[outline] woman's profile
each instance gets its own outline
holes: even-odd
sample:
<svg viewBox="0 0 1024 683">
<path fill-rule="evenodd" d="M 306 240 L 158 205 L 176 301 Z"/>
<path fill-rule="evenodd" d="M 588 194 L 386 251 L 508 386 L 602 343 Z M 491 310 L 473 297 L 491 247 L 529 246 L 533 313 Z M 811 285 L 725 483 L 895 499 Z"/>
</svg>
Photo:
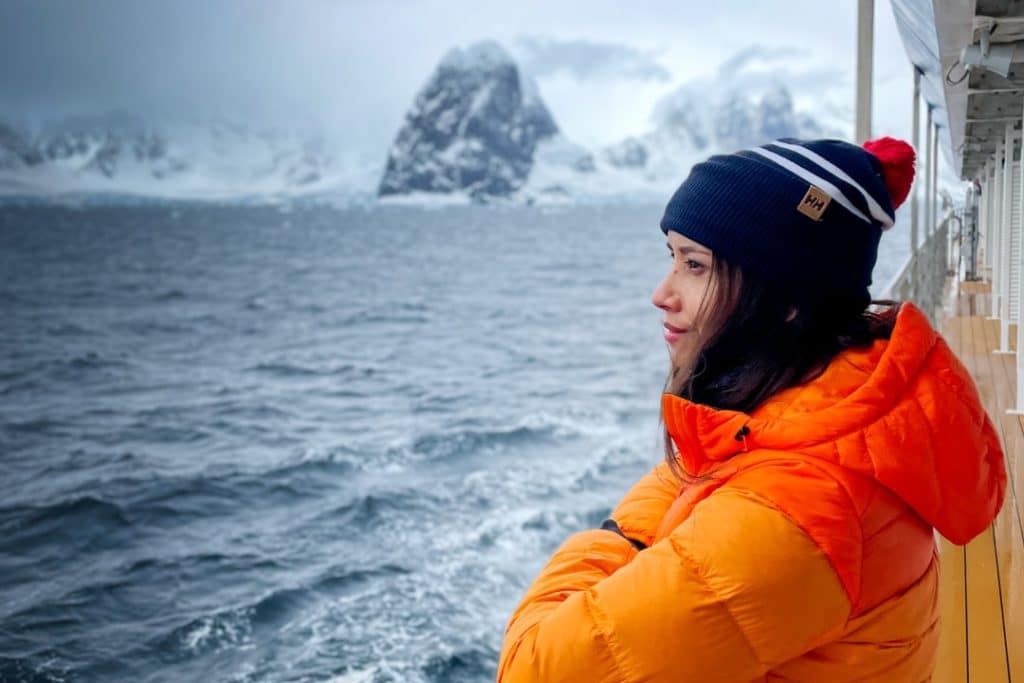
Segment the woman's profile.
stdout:
<svg viewBox="0 0 1024 683">
<path fill-rule="evenodd" d="M 671 369 L 661 401 L 667 457 L 628 491 L 601 528 L 575 533 L 555 552 L 510 618 L 499 662 L 498 681 L 651 682 L 688 681 L 930 681 L 939 641 L 937 532 L 962 545 L 991 525 L 1003 501 L 1007 478 L 1001 446 L 970 376 L 922 311 L 910 303 L 872 304 L 868 289 L 881 235 L 890 226 L 913 181 L 914 151 L 904 142 L 885 137 L 859 147 L 839 140 L 783 140 L 699 163 L 669 200 L 661 224 L 672 261 L 651 299 L 662 312 Z"/>
</svg>

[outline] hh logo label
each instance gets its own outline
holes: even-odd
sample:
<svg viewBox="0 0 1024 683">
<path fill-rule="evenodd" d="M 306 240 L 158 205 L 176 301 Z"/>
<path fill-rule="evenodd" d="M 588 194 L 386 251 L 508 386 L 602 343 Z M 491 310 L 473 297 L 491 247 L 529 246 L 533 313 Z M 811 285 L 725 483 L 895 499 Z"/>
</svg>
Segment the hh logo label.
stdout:
<svg viewBox="0 0 1024 683">
<path fill-rule="evenodd" d="M 822 215 L 832 200 L 830 196 L 818 187 L 811 185 L 796 209 L 816 221 L 820 220 Z"/>
</svg>

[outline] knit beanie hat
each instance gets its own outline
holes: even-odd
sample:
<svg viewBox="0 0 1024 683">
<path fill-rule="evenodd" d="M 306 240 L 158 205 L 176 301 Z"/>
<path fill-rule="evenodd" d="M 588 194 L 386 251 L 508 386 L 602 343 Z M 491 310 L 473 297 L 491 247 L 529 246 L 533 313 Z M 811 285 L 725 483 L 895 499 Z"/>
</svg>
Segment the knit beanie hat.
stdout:
<svg viewBox="0 0 1024 683">
<path fill-rule="evenodd" d="M 914 174 L 914 149 L 904 141 L 888 138 L 867 142 L 863 148 L 840 140 L 804 141 L 786 138 L 752 149 L 712 157 L 696 166 L 670 199 L 661 222 L 662 232 L 675 231 L 709 248 L 717 256 L 758 274 L 800 302 L 821 301 L 850 310 L 863 310 L 870 302 L 869 288 L 881 233 L 894 224 L 895 210 L 908 195 Z"/>
</svg>

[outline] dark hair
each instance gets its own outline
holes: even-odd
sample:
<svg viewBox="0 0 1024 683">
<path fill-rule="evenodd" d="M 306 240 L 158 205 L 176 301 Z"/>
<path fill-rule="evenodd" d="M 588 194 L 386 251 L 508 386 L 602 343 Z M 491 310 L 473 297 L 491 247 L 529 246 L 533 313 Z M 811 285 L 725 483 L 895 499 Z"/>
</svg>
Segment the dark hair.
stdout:
<svg viewBox="0 0 1024 683">
<path fill-rule="evenodd" d="M 691 368 L 673 367 L 666 382 L 665 391 L 711 407 L 749 413 L 768 398 L 787 388 L 808 382 L 821 374 L 837 354 L 847 349 L 869 347 L 876 339 L 888 339 L 891 335 L 899 305 L 893 301 L 875 301 L 870 304 L 881 309 L 876 311 L 860 302 L 844 302 L 833 297 L 788 294 L 749 270 L 723 260 L 716 256 L 713 260 L 709 288 L 715 290 L 713 297 L 705 296 L 701 309 L 712 298 L 714 302 L 698 314 L 709 334 L 701 343 Z M 694 481 L 679 465 L 672 438 L 664 427 L 665 455 L 672 470 L 680 480 Z"/>
</svg>

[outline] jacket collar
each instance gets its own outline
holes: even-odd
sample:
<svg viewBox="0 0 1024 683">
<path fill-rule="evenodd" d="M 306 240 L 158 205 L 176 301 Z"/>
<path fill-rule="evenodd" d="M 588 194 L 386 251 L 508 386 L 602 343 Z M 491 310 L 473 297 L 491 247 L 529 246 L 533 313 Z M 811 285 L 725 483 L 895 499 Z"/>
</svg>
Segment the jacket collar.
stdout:
<svg viewBox="0 0 1024 683">
<path fill-rule="evenodd" d="M 909 381 L 916 375 L 936 342 L 937 336 L 924 314 L 914 304 L 904 303 L 900 307 L 890 340 L 876 340 L 869 348 L 847 350 L 837 356 L 820 376 L 809 382 L 779 392 L 749 414 L 740 411 L 720 410 L 667 393 L 662 395 L 662 407 L 665 424 L 675 444 L 684 467 L 692 476 L 700 476 L 719 463 L 739 453 L 756 448 L 799 450 L 829 442 L 878 420 L 896 404 Z"/>
</svg>

